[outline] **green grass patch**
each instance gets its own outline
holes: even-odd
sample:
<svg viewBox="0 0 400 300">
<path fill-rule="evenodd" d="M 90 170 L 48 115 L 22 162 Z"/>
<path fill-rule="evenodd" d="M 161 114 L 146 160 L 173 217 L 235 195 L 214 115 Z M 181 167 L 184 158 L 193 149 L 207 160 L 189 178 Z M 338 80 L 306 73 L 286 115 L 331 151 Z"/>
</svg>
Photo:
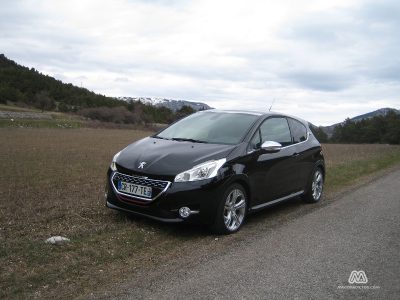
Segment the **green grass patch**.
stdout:
<svg viewBox="0 0 400 300">
<path fill-rule="evenodd" d="M 23 119 L 17 119 L 12 121 L 8 119 L 0 119 L 0 128 L 8 127 L 17 128 L 79 128 L 84 127 L 82 121 L 70 119 L 41 119 L 37 120 Z"/>
<path fill-rule="evenodd" d="M 61 286 L 66 285 L 80 277 L 90 276 L 95 278 L 98 270 L 106 270 L 109 265 L 118 264 L 130 257 L 138 256 L 144 258 L 142 251 L 144 247 L 150 247 L 156 236 L 147 230 L 136 230 L 123 225 L 121 229 L 116 226 L 91 234 L 76 236 L 70 236 L 72 242 L 59 246 L 45 244 L 43 239 L 32 240 L 28 237 L 16 240 L 6 245 L 7 250 L 5 254 L 13 263 L 14 272 L 8 272 L 2 279 L 3 296 L 19 297 L 23 295 L 28 295 L 47 286 L 54 288 L 55 283 Z M 65 297 L 72 292 L 63 291 Z M 138 259 L 130 266 L 140 263 Z"/>
<path fill-rule="evenodd" d="M 400 164 L 400 148 L 396 146 L 393 151 L 374 158 L 368 159 L 357 160 L 345 163 L 332 166 L 327 169 L 326 186 L 328 192 L 339 190 L 339 189 L 350 185 L 356 182 L 361 178 L 369 175 L 389 167 L 393 165 Z"/>
<path fill-rule="evenodd" d="M 22 107 L 14 105 L 12 105 L 0 104 L 0 111 L 4 111 L 19 112 L 41 112 L 41 110 L 32 108 Z"/>
</svg>

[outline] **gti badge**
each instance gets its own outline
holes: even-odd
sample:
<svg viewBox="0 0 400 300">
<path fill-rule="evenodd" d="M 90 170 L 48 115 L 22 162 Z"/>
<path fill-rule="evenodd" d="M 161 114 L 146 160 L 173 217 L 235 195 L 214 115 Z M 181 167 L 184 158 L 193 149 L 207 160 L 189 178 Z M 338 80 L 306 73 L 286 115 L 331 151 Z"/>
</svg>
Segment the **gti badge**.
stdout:
<svg viewBox="0 0 400 300">
<path fill-rule="evenodd" d="M 143 161 L 143 162 L 140 163 L 138 167 L 138 169 L 143 169 L 146 164 L 147 163 Z"/>
</svg>

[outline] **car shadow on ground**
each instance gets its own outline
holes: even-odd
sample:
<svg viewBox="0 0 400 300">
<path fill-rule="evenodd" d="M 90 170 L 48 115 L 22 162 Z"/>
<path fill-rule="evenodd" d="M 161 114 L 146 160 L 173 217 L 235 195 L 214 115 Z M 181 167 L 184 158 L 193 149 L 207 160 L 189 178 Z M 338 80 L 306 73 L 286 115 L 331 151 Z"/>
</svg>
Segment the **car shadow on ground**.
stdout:
<svg viewBox="0 0 400 300">
<path fill-rule="evenodd" d="M 295 218 L 313 210 L 313 208 L 320 206 L 318 205 L 310 205 L 303 202 L 299 196 L 271 206 L 259 211 L 254 212 L 248 215 L 245 222 L 241 230 L 247 232 L 252 229 L 259 227 L 274 226 L 281 224 L 289 219 Z M 120 212 L 117 213 L 136 226 L 148 228 L 167 235 L 177 236 L 183 239 L 207 237 L 213 236 L 217 237 L 219 235 L 212 233 L 208 226 L 189 222 L 173 223 L 165 223 L 137 215 Z"/>
<path fill-rule="evenodd" d="M 196 237 L 205 237 L 211 234 L 207 227 L 200 224 L 186 222 L 174 223 L 166 223 L 148 218 L 143 216 L 140 216 L 133 214 L 118 212 L 126 217 L 129 221 L 138 226 L 148 228 L 164 234 L 169 235 L 178 236 L 183 238 Z"/>
</svg>

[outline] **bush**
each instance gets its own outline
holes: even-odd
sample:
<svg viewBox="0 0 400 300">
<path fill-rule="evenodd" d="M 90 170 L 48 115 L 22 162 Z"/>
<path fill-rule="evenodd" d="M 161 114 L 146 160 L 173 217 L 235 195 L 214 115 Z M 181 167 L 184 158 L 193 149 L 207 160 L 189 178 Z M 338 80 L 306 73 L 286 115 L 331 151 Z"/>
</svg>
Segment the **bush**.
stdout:
<svg viewBox="0 0 400 300">
<path fill-rule="evenodd" d="M 78 114 L 90 119 L 95 120 L 99 120 L 105 122 L 111 122 L 123 124 L 132 124 L 141 123 L 140 118 L 133 112 L 128 111 L 126 107 L 120 106 L 118 107 L 112 107 L 114 108 L 104 107 L 86 108 L 79 111 Z"/>
</svg>

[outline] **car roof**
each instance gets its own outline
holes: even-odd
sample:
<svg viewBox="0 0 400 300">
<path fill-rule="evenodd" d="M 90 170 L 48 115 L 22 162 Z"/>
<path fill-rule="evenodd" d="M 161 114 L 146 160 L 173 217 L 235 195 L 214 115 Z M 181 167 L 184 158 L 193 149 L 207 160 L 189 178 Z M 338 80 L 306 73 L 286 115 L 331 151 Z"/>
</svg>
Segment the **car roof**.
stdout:
<svg viewBox="0 0 400 300">
<path fill-rule="evenodd" d="M 232 110 L 214 109 L 210 109 L 208 110 L 203 111 L 206 112 L 225 113 L 249 114 L 260 116 L 264 117 L 277 115 L 292 118 L 301 122 L 308 125 L 308 122 L 298 117 L 282 113 L 270 111 L 266 111 L 246 110 Z"/>
<path fill-rule="evenodd" d="M 224 113 L 229 113 L 246 114 L 257 115 L 261 116 L 265 114 L 265 112 L 262 112 L 254 110 L 232 110 L 214 109 L 209 109 L 211 110 L 206 110 L 206 112 Z"/>
</svg>

